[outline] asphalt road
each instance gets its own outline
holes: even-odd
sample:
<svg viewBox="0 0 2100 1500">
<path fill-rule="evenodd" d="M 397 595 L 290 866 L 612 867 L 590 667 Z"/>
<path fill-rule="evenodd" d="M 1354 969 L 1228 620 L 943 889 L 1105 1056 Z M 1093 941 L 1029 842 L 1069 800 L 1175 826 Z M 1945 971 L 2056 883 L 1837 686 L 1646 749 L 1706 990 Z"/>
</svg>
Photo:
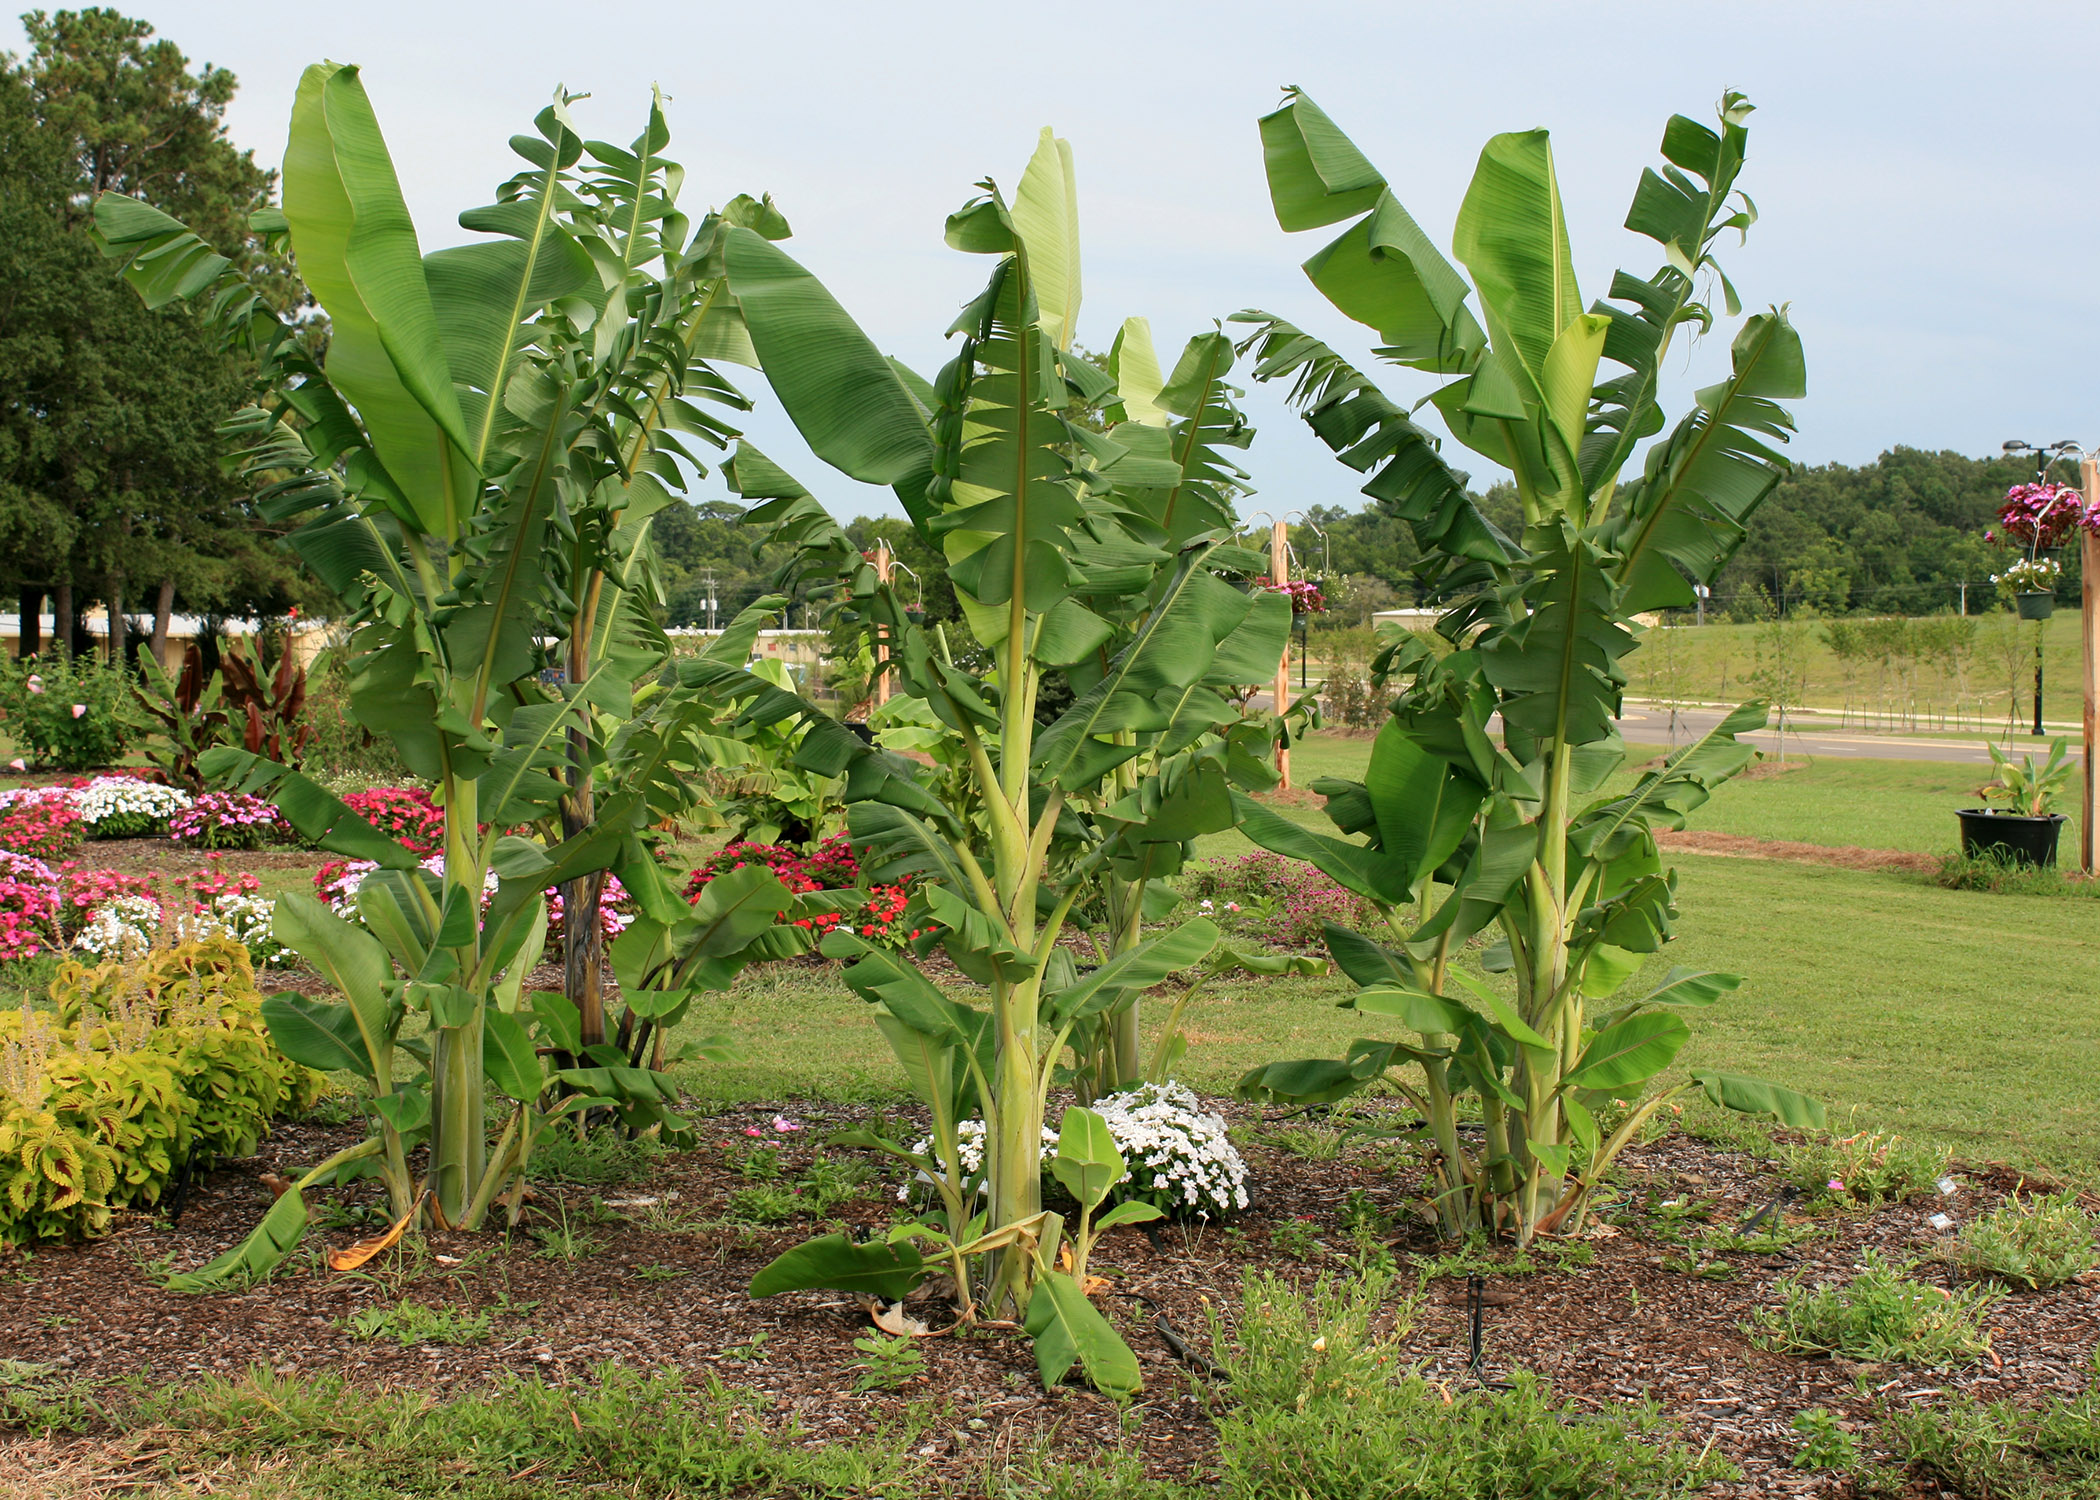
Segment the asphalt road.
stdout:
<svg viewBox="0 0 2100 1500">
<path fill-rule="evenodd" d="M 1982 741 L 1880 733 L 1823 726 L 1823 721 L 1810 717 L 1799 734 L 1788 729 L 1786 752 L 1822 756 L 1990 764 L 1990 757 Z M 1668 743 L 1670 715 L 1649 705 L 1629 705 L 1619 722 L 1626 739 L 1641 743 Z M 1679 743 L 1711 730 L 1726 715 L 1715 709 L 1687 709 L 1676 714 Z M 1778 736 L 1769 730 L 1742 736 L 1745 741 L 1770 754 L 1778 750 Z M 2013 753 L 2045 749 L 2050 740 L 2021 736 L 2013 743 Z M 2078 738 L 2075 731 L 2052 730 L 2052 735 L 2066 732 L 2075 748 Z"/>
<path fill-rule="evenodd" d="M 1819 716 L 1805 716 L 1800 730 L 1789 727 L 1786 752 L 1832 757 L 1928 761 L 1990 765 L 1990 757 L 1981 738 L 1962 739 L 1871 732 L 1849 728 L 1841 729 Z M 1631 703 L 1619 721 L 1624 737 L 1639 744 L 1668 744 L 1670 736 L 1670 715 L 1644 703 Z M 1680 744 L 1712 729 L 1726 714 L 1717 708 L 1690 708 L 1677 712 L 1677 739 Z M 2053 737 L 2064 734 L 2076 754 L 2080 732 L 2073 726 L 2051 724 L 2049 735 L 2040 739 L 2022 733 L 2005 748 L 2013 755 L 2044 752 Z M 1767 754 L 1779 751 L 1778 736 L 1770 729 L 1742 737 Z M 1266 708 L 1270 695 L 1258 692 L 1250 702 L 1253 708 Z"/>
</svg>

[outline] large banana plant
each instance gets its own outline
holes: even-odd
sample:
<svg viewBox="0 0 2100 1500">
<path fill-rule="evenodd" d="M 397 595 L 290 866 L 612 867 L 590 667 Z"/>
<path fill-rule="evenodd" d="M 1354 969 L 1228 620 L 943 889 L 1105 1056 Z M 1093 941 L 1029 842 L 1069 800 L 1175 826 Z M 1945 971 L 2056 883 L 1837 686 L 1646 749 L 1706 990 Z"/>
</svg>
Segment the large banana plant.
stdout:
<svg viewBox="0 0 2100 1500">
<path fill-rule="evenodd" d="M 932 384 L 889 362 L 815 278 L 760 235 L 733 228 L 726 239 L 729 279 L 769 383 L 817 455 L 854 478 L 893 486 L 913 526 L 944 554 L 971 631 L 996 660 L 984 677 L 969 673 L 859 558 L 807 490 L 747 450 L 730 467 L 741 494 L 767 501 L 749 517 L 830 569 L 862 623 L 886 644 L 889 672 L 946 728 L 968 770 L 962 798 L 945 799 L 874 751 L 846 774 L 849 827 L 881 875 L 910 872 L 947 955 L 991 995 L 986 1010 L 945 997 L 913 963 L 837 933 L 826 941 L 936 1116 L 935 1142 L 921 1169 L 946 1186 L 943 1242 L 981 1258 L 980 1302 L 1025 1312 L 1047 1375 L 1080 1357 L 1097 1383 L 1116 1386 L 1128 1370 L 1068 1277 L 1049 1269 L 1062 1226 L 1041 1208 L 1041 1133 L 1055 1062 L 1081 1028 L 1213 952 L 1219 934 L 1201 918 L 1130 942 L 1084 977 L 1061 942 L 1073 907 L 1116 860 L 1141 860 L 1146 844 L 1186 841 L 1231 819 L 1225 791 L 1236 774 L 1260 786 L 1258 738 L 1213 733 L 1239 716 L 1218 690 L 1272 673 L 1289 627 L 1283 599 L 1238 591 L 1216 573 L 1231 527 L 1220 434 L 1238 430 L 1220 403 L 1225 340 L 1197 341 L 1215 375 L 1165 383 L 1128 335 L 1117 361 L 1131 372 L 1129 397 L 1070 345 L 1081 293 L 1070 151 L 1046 132 L 1011 202 L 992 185 L 947 221 L 949 245 L 994 259 L 989 282 L 950 329 L 958 350 Z M 770 1267 L 753 1290 L 845 1283 L 894 1252 L 835 1246 Z M 966 1181 L 957 1155 L 956 1125 L 980 1110 L 987 1130 L 985 1181 Z M 1046 729 L 1035 718 L 1041 683 L 1055 671 L 1072 675 L 1077 697 Z M 1075 409 L 1121 407 L 1124 421 L 1107 434 L 1072 418 Z M 1117 783 L 1117 772 L 1150 755 L 1152 769 Z M 1052 861 L 1054 844 L 1085 852 Z M 1207 761 L 1192 748 L 1212 730 Z"/>
<path fill-rule="evenodd" d="M 781 233 L 769 207 L 743 198 L 695 228 L 676 212 L 660 106 L 632 151 L 583 138 L 561 96 L 513 144 L 529 167 L 461 221 L 487 238 L 423 255 L 357 69 L 317 64 L 303 75 L 293 110 L 281 209 L 257 226 L 285 236 L 330 324 L 325 364 L 265 310 L 237 272 L 179 224 L 138 201 L 106 195 L 95 208 L 101 238 L 151 306 L 196 296 L 263 357 L 265 401 L 230 424 L 273 518 L 303 518 L 291 542 L 307 565 L 349 605 L 352 712 L 433 786 L 446 816 L 441 876 L 296 771 L 241 751 L 220 751 L 206 770 L 273 797 L 291 824 L 323 847 L 382 865 L 358 892 L 362 929 L 298 894 L 279 902 L 279 935 L 338 986 L 340 1006 L 283 999 L 268 1012 L 273 1034 L 290 1056 L 364 1073 L 374 1091 L 381 1168 L 398 1214 L 426 1201 L 439 1222 L 473 1229 L 551 1123 L 603 1104 L 636 1128 L 667 1123 L 668 1089 L 581 1004 L 527 1012 L 520 988 L 545 935 L 544 891 L 613 868 L 643 908 L 630 947 L 629 1026 L 654 1044 L 696 987 L 717 987 L 733 963 L 792 950 L 802 929 L 762 934 L 791 901 L 778 882 L 726 889 L 705 911 L 688 910 L 645 845 L 641 830 L 682 799 L 691 738 L 717 714 L 784 711 L 740 668 L 765 611 L 742 617 L 715 652 L 646 687 L 665 655 L 635 597 L 647 517 L 688 458 L 672 433 L 716 431 L 686 396 L 697 388 L 737 404 L 698 355 L 747 347 L 708 267 L 729 219 Z M 488 1081 L 514 1104 L 493 1149 L 483 1123 Z M 588 670 L 557 683 L 542 642 L 551 636 Z M 604 765 L 620 768 L 615 793 L 592 807 L 582 780 Z M 430 1170 L 421 1190 L 409 1177 L 409 1151 L 427 1140 Z M 426 1037 L 403 1039 L 410 1012 L 427 1019 Z M 539 842 L 512 832 L 530 824 L 555 832 Z"/>
<path fill-rule="evenodd" d="M 1355 1008 L 1395 1023 L 1411 1040 L 1363 1040 L 1341 1061 L 1274 1064 L 1248 1075 L 1246 1092 L 1268 1098 L 1336 1098 L 1386 1076 L 1419 1104 L 1441 1149 L 1445 1226 L 1532 1235 L 1577 1223 L 1597 1177 L 1658 1107 L 1695 1086 L 1722 1105 L 1812 1124 L 1820 1106 L 1785 1089 L 1715 1071 L 1660 1085 L 1690 1033 L 1680 1013 L 1734 989 L 1736 976 L 1677 972 L 1630 1000 L 1625 988 L 1672 934 L 1676 881 L 1662 867 L 1652 830 L 1673 826 L 1753 757 L 1736 737 L 1765 717 L 1753 704 L 1622 792 L 1607 787 L 1627 756 L 1615 722 L 1640 612 L 1689 604 L 1741 542 L 1745 521 L 1785 471 L 1774 447 L 1793 427 L 1780 400 L 1806 394 L 1802 344 L 1781 308 L 1744 318 L 1730 343 L 1731 371 L 1663 433 L 1657 378 L 1676 335 L 1716 324 L 1699 284 L 1718 286 L 1728 318 L 1741 311 L 1713 251 L 1723 233 L 1748 231 L 1756 212 L 1738 189 L 1750 103 L 1728 94 L 1715 130 L 1678 115 L 1664 129 L 1662 169 L 1644 171 L 1626 225 L 1662 246 L 1664 264 L 1647 278 L 1620 271 L 1606 300 L 1586 305 L 1579 296 L 1547 132 L 1498 135 L 1482 151 L 1445 259 L 1362 153 L 1310 99 L 1297 91 L 1260 123 L 1272 203 L 1286 231 L 1349 223 L 1304 269 L 1335 307 L 1377 332 L 1381 359 L 1442 379 L 1421 403 L 1398 404 L 1330 347 L 1269 313 L 1245 312 L 1260 380 L 1286 380 L 1311 429 L 1367 481 L 1362 490 L 1411 525 L 1423 553 L 1422 583 L 1449 607 L 1437 626 L 1455 648 L 1441 659 L 1417 643 L 1392 646 L 1376 665 L 1401 692 L 1362 782 L 1320 783 L 1343 839 L 1305 829 L 1238 797 L 1242 827 L 1267 848 L 1309 859 L 1387 914 L 1390 945 L 1331 930 L 1331 951 L 1361 988 Z M 1525 524 L 1511 537 L 1486 520 L 1415 410 L 1432 405 L 1454 438 L 1513 474 Z M 1457 966 L 1467 940 L 1494 929 L 1483 967 L 1507 975 L 1514 994 Z M 1484 1129 L 1477 1145 L 1457 1129 L 1462 1100 L 1477 1106 Z"/>
</svg>

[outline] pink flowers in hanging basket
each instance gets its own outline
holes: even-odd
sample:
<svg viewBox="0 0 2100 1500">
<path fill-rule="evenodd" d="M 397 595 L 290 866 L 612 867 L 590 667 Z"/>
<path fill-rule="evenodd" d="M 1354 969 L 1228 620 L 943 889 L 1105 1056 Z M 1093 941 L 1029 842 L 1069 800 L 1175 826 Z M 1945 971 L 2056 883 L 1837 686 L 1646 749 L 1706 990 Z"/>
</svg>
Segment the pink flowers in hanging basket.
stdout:
<svg viewBox="0 0 2100 1500">
<path fill-rule="evenodd" d="M 1303 615 L 1325 613 L 1328 607 L 1318 580 L 1302 579 L 1278 584 L 1271 583 L 1263 586 L 1267 591 L 1282 593 L 1289 598 L 1294 615 Z"/>
<path fill-rule="evenodd" d="M 2059 483 L 2028 483 L 2011 486 L 1998 513 L 2003 532 L 1986 531 L 1984 540 L 2016 545 L 2027 548 L 2053 548 L 2063 545 L 2076 530 L 2100 535 L 2100 510 L 2088 510 L 2077 490 Z"/>
</svg>

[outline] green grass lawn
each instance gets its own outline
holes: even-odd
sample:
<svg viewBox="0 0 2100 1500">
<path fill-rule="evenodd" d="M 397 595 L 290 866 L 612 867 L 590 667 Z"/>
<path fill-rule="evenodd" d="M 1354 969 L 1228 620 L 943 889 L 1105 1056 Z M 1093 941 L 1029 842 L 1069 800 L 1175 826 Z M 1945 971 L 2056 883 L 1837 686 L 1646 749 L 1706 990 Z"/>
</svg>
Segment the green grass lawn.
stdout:
<svg viewBox="0 0 2100 1500">
<path fill-rule="evenodd" d="M 1745 975 L 1742 991 L 1697 1016 L 1687 1063 L 1752 1073 L 1823 1098 L 1840 1124 L 1850 1118 L 1927 1137 L 1964 1156 L 2100 1177 L 2100 1110 L 2090 1081 L 2100 1073 L 2100 907 L 2080 899 L 1948 892 L 1908 873 L 1860 872 L 1774 861 L 1679 855 L 1680 876 L 1681 936 L 1655 968 L 1681 962 Z M 902 1080 L 860 1003 L 823 970 L 777 968 L 694 1004 L 692 1029 L 733 1035 L 744 1049 L 741 1062 L 691 1068 L 682 1080 L 705 1099 L 752 1099 L 808 1092 L 863 1098 L 896 1095 Z M 1970 772 L 1961 766 L 1826 759 L 1811 769 L 1726 787 L 1696 825 L 1762 837 L 1936 852 L 1951 846 L 1951 814 Z M 1353 1037 L 1376 1030 L 1333 1004 L 1347 989 L 1343 981 L 1298 979 L 1227 983 L 1190 1012 L 1193 1046 L 1182 1072 L 1205 1090 L 1227 1090 L 1248 1067 L 1283 1057 L 1337 1055 Z M 1295 779 L 1360 770 L 1370 741 L 1319 738 L 1296 752 Z M 1201 855 L 1225 858 L 1252 847 L 1235 831 L 1204 839 Z M 1308 822 L 1325 821 L 1310 803 L 1286 810 Z"/>
<path fill-rule="evenodd" d="M 1822 757 L 1790 747 L 1785 772 L 1768 762 L 1754 778 L 1731 781 L 1694 816 L 1692 827 L 1745 836 L 1837 846 L 1847 845 L 1938 854 L 1952 851 L 1959 842 L 1954 808 L 1977 805 L 1976 789 L 1988 776 L 1988 769 L 1966 764 Z M 1372 740 L 1319 735 L 1293 751 L 1293 785 L 1305 788 L 1319 775 L 1362 779 Z M 1231 831 L 1199 841 L 1199 858 L 1225 857 L 1253 847 L 1239 832 Z M 1316 802 L 1279 810 L 1327 832 L 1332 830 Z M 1630 768 L 1662 751 L 1660 745 L 1630 747 Z M 2075 815 L 2064 831 L 2064 848 L 2075 847 Z M 1629 768 L 1618 784 L 1630 784 L 1635 772 Z"/>
</svg>

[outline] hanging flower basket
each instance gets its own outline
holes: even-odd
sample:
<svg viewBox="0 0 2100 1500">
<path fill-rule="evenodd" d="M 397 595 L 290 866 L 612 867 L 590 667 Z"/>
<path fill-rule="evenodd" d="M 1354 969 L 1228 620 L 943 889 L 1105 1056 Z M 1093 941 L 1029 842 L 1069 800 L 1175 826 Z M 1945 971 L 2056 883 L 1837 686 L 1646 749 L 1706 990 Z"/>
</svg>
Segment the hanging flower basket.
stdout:
<svg viewBox="0 0 2100 1500">
<path fill-rule="evenodd" d="M 2038 592 L 2021 592 L 2016 595 L 2016 606 L 2019 618 L 2032 621 L 2046 620 L 2053 614 L 2054 596 L 2052 592 L 2042 591 Z"/>
</svg>

